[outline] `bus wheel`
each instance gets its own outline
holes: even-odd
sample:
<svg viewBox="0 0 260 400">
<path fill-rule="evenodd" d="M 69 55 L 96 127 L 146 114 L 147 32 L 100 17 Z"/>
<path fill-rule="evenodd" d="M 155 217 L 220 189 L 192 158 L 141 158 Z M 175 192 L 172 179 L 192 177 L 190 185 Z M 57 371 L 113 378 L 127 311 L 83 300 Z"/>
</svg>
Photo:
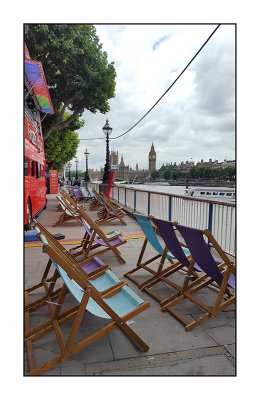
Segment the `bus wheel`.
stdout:
<svg viewBox="0 0 260 400">
<path fill-rule="evenodd" d="M 27 231 L 31 229 L 32 221 L 32 213 L 31 204 L 30 200 L 28 200 L 27 205 L 27 224 L 25 226 L 25 230 Z"/>
</svg>

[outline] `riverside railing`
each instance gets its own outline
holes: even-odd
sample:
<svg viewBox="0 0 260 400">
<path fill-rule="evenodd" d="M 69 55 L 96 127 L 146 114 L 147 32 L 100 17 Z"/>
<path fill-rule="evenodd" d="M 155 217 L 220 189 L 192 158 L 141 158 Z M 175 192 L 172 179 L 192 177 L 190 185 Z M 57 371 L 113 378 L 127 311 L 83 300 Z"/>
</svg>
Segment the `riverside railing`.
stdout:
<svg viewBox="0 0 260 400">
<path fill-rule="evenodd" d="M 236 249 L 236 229 L 235 225 L 236 219 L 236 205 L 232 203 L 217 202 L 212 200 L 197 199 L 190 197 L 177 195 L 166 193 L 161 193 L 117 186 L 112 186 L 112 199 L 127 207 L 133 211 L 137 211 L 146 215 L 152 215 L 159 218 L 171 221 L 177 221 L 181 224 L 200 229 L 209 229 L 212 233 L 225 252 L 235 257 Z M 95 185 L 97 190 L 98 192 L 98 185 Z"/>
</svg>

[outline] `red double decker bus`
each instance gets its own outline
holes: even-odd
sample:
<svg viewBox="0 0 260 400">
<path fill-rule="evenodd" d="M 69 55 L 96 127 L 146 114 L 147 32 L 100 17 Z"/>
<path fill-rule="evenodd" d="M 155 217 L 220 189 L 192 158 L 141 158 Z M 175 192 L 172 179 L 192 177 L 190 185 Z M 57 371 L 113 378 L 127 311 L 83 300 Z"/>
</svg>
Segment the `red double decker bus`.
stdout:
<svg viewBox="0 0 260 400">
<path fill-rule="evenodd" d="M 33 217 L 46 207 L 46 191 L 45 162 L 44 143 L 42 135 L 42 128 L 41 123 L 43 118 L 42 115 L 48 113 L 53 114 L 54 112 L 51 100 L 42 65 L 40 61 L 31 60 L 26 45 L 25 46 L 24 82 L 25 101 L 24 99 L 24 121 L 25 125 L 24 156 L 24 222 L 26 230 L 30 229 Z"/>
</svg>

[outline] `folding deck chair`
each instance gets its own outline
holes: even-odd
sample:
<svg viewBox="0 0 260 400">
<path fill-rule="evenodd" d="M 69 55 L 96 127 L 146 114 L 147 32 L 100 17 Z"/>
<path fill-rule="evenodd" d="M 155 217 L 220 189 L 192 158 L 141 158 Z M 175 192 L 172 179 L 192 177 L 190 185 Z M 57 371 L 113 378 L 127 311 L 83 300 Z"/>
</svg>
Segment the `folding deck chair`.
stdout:
<svg viewBox="0 0 260 400">
<path fill-rule="evenodd" d="M 115 234 L 111 233 L 106 235 L 90 216 L 86 212 L 80 205 L 77 210 L 81 218 L 82 223 L 85 228 L 86 232 L 82 241 L 81 250 L 74 254 L 74 256 L 83 255 L 83 258 L 89 257 L 90 252 L 95 251 L 92 255 L 99 255 L 110 250 L 115 254 L 122 263 L 126 262 L 121 255 L 118 249 L 118 247 L 128 242 L 124 241 L 121 234 Z M 70 250 L 73 255 L 73 252 L 80 247 L 78 246 Z"/>
<path fill-rule="evenodd" d="M 71 206 L 65 198 L 60 195 L 56 196 L 57 200 L 58 198 L 59 205 L 60 205 L 62 209 L 62 213 L 59 218 L 53 226 L 57 226 L 57 225 L 61 224 L 70 220 L 77 220 L 82 226 L 82 223 L 76 210 L 72 207 Z"/>
<path fill-rule="evenodd" d="M 83 186 L 79 188 L 81 192 L 83 198 L 87 201 L 91 200 L 93 197 L 93 195 L 92 197 L 86 187 L 83 187 Z"/>
<path fill-rule="evenodd" d="M 33 328 L 30 327 L 29 311 L 25 311 L 25 341 L 28 357 L 29 371 L 28 375 L 40 375 L 61 362 L 65 362 L 70 356 L 76 353 L 113 330 L 117 327 L 121 328 L 144 352 L 149 350 L 148 345 L 128 326 L 127 321 L 139 314 L 150 306 L 149 302 L 145 302 L 130 289 L 125 282 L 119 281 L 113 273 L 110 282 L 104 282 L 100 276 L 96 275 L 90 279 L 86 275 L 76 264 L 72 264 L 70 260 L 53 244 L 53 241 L 48 241 L 41 231 L 38 234 L 43 244 L 43 251 L 48 254 L 57 271 L 64 283 L 61 289 L 56 303 L 49 301 L 48 306 L 50 318 L 46 321 Z M 33 349 L 33 342 L 53 331 L 56 335 L 57 341 L 60 348 L 60 354 L 40 367 L 36 366 Z M 100 329 L 95 333 L 87 337 L 76 344 L 74 343 L 86 310 L 99 318 L 111 319 L 112 322 Z M 64 300 L 67 293 L 71 293 L 78 304 L 68 309 L 64 310 Z M 63 338 L 61 326 L 71 320 L 73 321 L 67 340 Z"/>
<path fill-rule="evenodd" d="M 119 219 L 123 225 L 127 225 L 125 221 L 123 219 L 126 214 L 123 210 L 123 207 L 118 207 L 109 200 L 104 194 L 100 194 L 98 195 L 93 188 L 93 191 L 98 199 L 103 202 L 104 207 L 103 210 L 98 213 L 99 218 L 95 222 L 99 225 L 101 225 L 117 219 Z"/>
<path fill-rule="evenodd" d="M 192 257 L 189 266 L 187 275 L 180 293 L 178 297 L 163 305 L 162 311 L 168 311 L 182 323 L 187 331 L 192 329 L 204 321 L 209 318 L 215 318 L 219 312 L 231 304 L 235 302 L 235 292 L 231 289 L 235 289 L 235 274 L 236 276 L 235 265 L 229 259 L 208 229 L 201 230 L 176 224 L 177 228 L 183 237 L 190 251 Z M 176 310 L 175 306 L 185 300 L 186 298 L 203 310 L 205 313 L 194 321 L 189 321 Z M 212 283 L 216 283 L 218 290 L 216 293 L 212 289 L 212 294 L 216 294 L 214 306 L 210 307 L 200 299 L 193 295 Z M 195 263 L 201 270 L 203 274 L 197 278 L 190 284 L 189 277 L 193 271 Z M 209 240 L 210 244 L 216 251 L 222 260 L 215 260 L 212 255 L 208 244 L 205 242 L 204 237 Z"/>
<path fill-rule="evenodd" d="M 88 189 L 90 194 L 92 197 L 92 198 L 89 210 L 91 211 L 95 210 L 100 207 L 104 207 L 103 201 L 102 201 L 94 190 L 95 189 L 93 189 L 89 187 Z"/>
<path fill-rule="evenodd" d="M 52 262 L 50 258 L 39 283 L 30 288 L 25 291 L 25 294 L 27 298 L 27 304 L 25 308 L 27 310 L 35 310 L 41 306 L 42 302 L 46 301 L 47 297 L 51 297 L 52 300 L 55 300 L 59 294 L 60 290 L 54 291 L 57 279 L 59 275 L 56 270 L 52 276 L 51 270 Z M 73 257 L 62 245 L 48 230 L 35 219 L 33 220 L 38 239 L 41 232 L 49 242 L 52 242 L 55 247 L 61 252 L 70 260 L 72 264 L 77 263 L 75 264 L 88 274 L 90 274 L 97 270 L 102 271 L 108 269 L 108 266 L 101 261 L 98 257 L 94 257 L 92 256 L 82 262 L 76 261 Z M 43 287 L 45 291 L 45 295 L 42 297 L 31 303 L 29 303 L 28 298 L 29 293 L 33 292 L 42 287 Z M 47 285 L 50 283 L 49 287 Z M 46 288 L 48 287 L 48 291 Z"/>
<path fill-rule="evenodd" d="M 178 286 L 171 282 L 167 282 L 166 277 L 172 273 L 177 272 L 178 270 L 183 268 L 182 262 L 175 257 L 172 253 L 168 251 L 166 245 L 164 249 L 163 249 L 155 233 L 155 226 L 152 225 L 153 217 L 149 217 L 142 215 L 134 213 L 134 215 L 138 222 L 145 235 L 144 242 L 140 252 L 136 267 L 123 275 L 128 278 L 138 285 L 139 289 L 145 290 L 154 297 L 157 301 L 161 302 L 164 300 L 155 293 L 150 290 L 149 287 L 158 282 L 162 280 L 168 283 L 172 286 L 179 290 L 179 286 Z M 150 273 L 152 276 L 143 281 L 138 280 L 133 274 L 140 269 L 142 269 Z M 146 249 L 148 241 L 157 254 L 151 258 L 145 261 L 143 259 Z M 155 269 L 148 267 L 148 263 L 149 264 L 160 258 L 159 266 Z M 166 259 L 169 261 L 170 265 L 164 270 L 163 269 L 164 264 Z M 183 247 L 182 250 L 186 255 L 189 255 L 189 251 Z"/>
</svg>

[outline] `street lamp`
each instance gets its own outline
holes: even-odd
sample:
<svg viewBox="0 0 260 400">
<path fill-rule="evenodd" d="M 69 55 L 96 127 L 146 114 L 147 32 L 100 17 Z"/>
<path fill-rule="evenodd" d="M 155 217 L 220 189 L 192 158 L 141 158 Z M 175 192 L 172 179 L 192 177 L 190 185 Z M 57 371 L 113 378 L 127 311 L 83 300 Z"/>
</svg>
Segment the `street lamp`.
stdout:
<svg viewBox="0 0 260 400">
<path fill-rule="evenodd" d="M 104 183 L 108 183 L 110 170 L 109 155 L 109 135 L 111 134 L 112 130 L 112 129 L 109 125 L 108 119 L 107 118 L 106 123 L 102 129 L 103 129 L 104 134 L 106 137 L 106 163 L 104 167 L 104 173 L 102 182 Z"/>
<path fill-rule="evenodd" d="M 68 181 L 69 179 L 69 183 L 70 185 L 71 181 L 70 169 L 72 165 L 72 163 L 70 162 L 68 164 L 69 174 Z"/>
<path fill-rule="evenodd" d="M 76 174 L 75 179 L 78 180 L 78 165 L 79 161 L 77 159 L 77 157 L 75 162 L 76 164 Z"/>
<path fill-rule="evenodd" d="M 85 182 L 90 182 L 90 179 L 88 171 L 88 156 L 89 154 L 86 147 L 86 151 L 84 153 L 86 157 L 86 167 L 85 178 Z"/>
</svg>

